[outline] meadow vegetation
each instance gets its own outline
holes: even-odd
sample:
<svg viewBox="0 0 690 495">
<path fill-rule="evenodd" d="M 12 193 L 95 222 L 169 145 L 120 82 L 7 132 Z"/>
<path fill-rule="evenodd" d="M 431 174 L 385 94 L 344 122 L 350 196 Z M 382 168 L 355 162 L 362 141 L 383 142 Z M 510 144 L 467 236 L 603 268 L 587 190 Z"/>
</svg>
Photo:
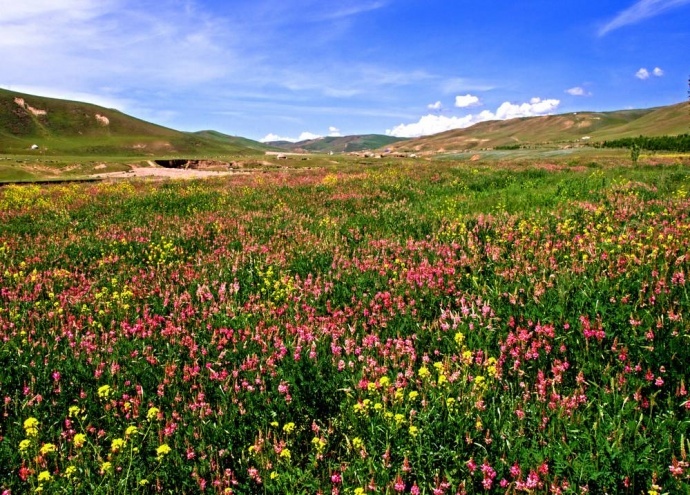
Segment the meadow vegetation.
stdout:
<svg viewBox="0 0 690 495">
<path fill-rule="evenodd" d="M 690 489 L 689 311 L 690 171 L 686 158 L 659 164 L 600 163 L 568 164 L 383 161 L 240 175 L 205 181 L 165 182 L 134 181 L 59 185 L 9 185 L 0 190 L 0 490 L 5 494 L 56 493 L 477 494 L 689 493 Z"/>
</svg>

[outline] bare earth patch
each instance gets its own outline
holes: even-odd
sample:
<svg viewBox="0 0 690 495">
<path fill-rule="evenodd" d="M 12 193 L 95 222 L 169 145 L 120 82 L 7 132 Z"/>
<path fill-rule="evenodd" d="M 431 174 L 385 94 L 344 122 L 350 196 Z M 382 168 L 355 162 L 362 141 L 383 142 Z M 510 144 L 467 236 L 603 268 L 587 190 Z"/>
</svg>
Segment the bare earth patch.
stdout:
<svg viewBox="0 0 690 495">
<path fill-rule="evenodd" d="M 145 167 L 140 167 L 132 166 L 131 170 L 127 171 L 96 174 L 92 177 L 106 179 L 150 178 L 157 179 L 191 179 L 217 177 L 241 173 L 234 171 L 216 171 L 189 169 L 178 169 L 155 166 Z"/>
</svg>

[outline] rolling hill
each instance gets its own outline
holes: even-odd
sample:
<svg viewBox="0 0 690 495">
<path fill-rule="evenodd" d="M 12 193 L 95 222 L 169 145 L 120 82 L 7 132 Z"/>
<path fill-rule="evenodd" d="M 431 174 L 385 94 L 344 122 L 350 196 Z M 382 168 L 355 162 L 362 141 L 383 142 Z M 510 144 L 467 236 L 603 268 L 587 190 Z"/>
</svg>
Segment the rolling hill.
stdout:
<svg viewBox="0 0 690 495">
<path fill-rule="evenodd" d="M 25 154 L 35 145 L 39 153 L 50 155 L 108 156 L 187 155 L 237 154 L 255 154 L 269 148 L 258 142 L 207 131 L 196 133 L 185 133 L 140 120 L 113 109 L 108 109 L 91 104 L 36 96 L 0 89 L 0 154 Z"/>
<path fill-rule="evenodd" d="M 609 112 L 582 112 L 545 116 L 520 118 L 501 121 L 488 121 L 479 123 L 467 128 L 448 131 L 434 135 L 417 138 L 393 144 L 389 146 L 397 151 L 428 152 L 481 149 L 511 146 L 528 146 L 570 145 L 588 142 L 592 143 L 626 137 L 672 135 L 690 132 L 690 103 L 685 102 L 669 106 L 637 110 L 625 110 Z"/>
<path fill-rule="evenodd" d="M 368 135 L 356 135 L 340 137 L 326 137 L 315 139 L 302 141 L 294 143 L 285 141 L 270 142 L 265 143 L 288 151 L 301 152 L 315 152 L 319 153 L 336 152 L 354 152 L 358 151 L 379 149 L 406 140 L 404 139 L 383 135 L 373 134 Z"/>
</svg>

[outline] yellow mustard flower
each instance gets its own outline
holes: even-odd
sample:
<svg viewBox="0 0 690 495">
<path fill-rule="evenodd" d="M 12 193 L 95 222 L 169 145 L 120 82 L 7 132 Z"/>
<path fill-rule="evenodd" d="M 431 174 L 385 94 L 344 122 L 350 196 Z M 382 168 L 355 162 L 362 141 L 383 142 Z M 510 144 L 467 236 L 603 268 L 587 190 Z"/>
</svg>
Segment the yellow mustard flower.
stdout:
<svg viewBox="0 0 690 495">
<path fill-rule="evenodd" d="M 45 470 L 46 471 L 42 471 L 38 474 L 38 478 L 37 478 L 39 483 L 51 481 L 52 477 L 49 471 Z"/>
<path fill-rule="evenodd" d="M 69 479 L 77 470 L 78 469 L 74 466 L 69 466 L 65 469 L 64 476 Z"/>
<path fill-rule="evenodd" d="M 70 418 L 74 418 L 75 417 L 79 414 L 80 410 L 81 409 L 77 406 L 70 406 L 68 411 L 68 415 Z"/>
<path fill-rule="evenodd" d="M 291 458 L 291 452 L 289 449 L 285 448 L 283 449 L 282 449 L 279 455 L 280 457 L 281 458 L 289 461 Z"/>
<path fill-rule="evenodd" d="M 100 467 L 101 469 L 101 474 L 105 475 L 106 474 L 112 472 L 113 467 L 111 463 L 112 462 L 105 461 L 107 462 L 103 462 Z"/>
<path fill-rule="evenodd" d="M 426 378 L 431 375 L 430 374 L 429 369 L 425 366 L 424 366 L 419 369 L 418 374 L 422 379 Z"/>
<path fill-rule="evenodd" d="M 40 452 L 41 455 L 45 455 L 52 452 L 55 452 L 57 449 L 55 445 L 51 443 L 46 443 L 41 447 Z"/>
<path fill-rule="evenodd" d="M 291 422 L 287 423 L 283 426 L 283 431 L 288 434 L 292 433 L 294 431 L 295 427 L 295 423 Z"/>
<path fill-rule="evenodd" d="M 85 434 L 81 433 L 78 433 L 74 436 L 73 443 L 76 448 L 80 448 L 85 444 L 86 440 L 87 439 Z"/>
<path fill-rule="evenodd" d="M 111 388 L 110 386 L 106 384 L 98 388 L 97 393 L 99 398 L 103 399 L 107 399 L 111 393 Z"/>
<path fill-rule="evenodd" d="M 138 429 L 137 427 L 132 425 L 133 426 L 128 426 L 125 431 L 125 435 L 126 437 L 130 437 L 138 433 Z"/>
<path fill-rule="evenodd" d="M 121 438 L 117 438 L 112 440 L 111 445 L 111 450 L 113 453 L 117 453 L 121 451 L 124 447 L 126 443 L 124 439 Z"/>
<path fill-rule="evenodd" d="M 412 437 L 416 437 L 417 436 L 419 432 L 419 428 L 413 425 L 412 424 L 409 428 L 409 433 Z"/>
<path fill-rule="evenodd" d="M 40 424 L 38 420 L 34 417 L 30 417 L 25 420 L 23 425 L 25 430 L 26 435 L 30 437 L 36 437 L 38 434 L 38 428 Z"/>
<path fill-rule="evenodd" d="M 159 413 L 159 409 L 155 407 L 150 407 L 147 413 L 147 419 L 150 421 L 157 419 Z"/>
<path fill-rule="evenodd" d="M 162 458 L 170 453 L 172 449 L 166 444 L 162 444 L 156 449 L 157 457 L 159 461 L 163 459 Z"/>
<path fill-rule="evenodd" d="M 19 451 L 21 452 L 25 452 L 31 445 L 31 440 L 25 439 L 19 443 Z"/>
</svg>

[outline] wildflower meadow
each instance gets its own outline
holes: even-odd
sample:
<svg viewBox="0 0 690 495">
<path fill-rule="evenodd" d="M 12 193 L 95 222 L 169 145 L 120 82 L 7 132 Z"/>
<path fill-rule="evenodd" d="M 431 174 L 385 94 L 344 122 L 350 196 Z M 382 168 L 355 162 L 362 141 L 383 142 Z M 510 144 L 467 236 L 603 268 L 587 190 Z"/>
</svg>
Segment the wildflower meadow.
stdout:
<svg viewBox="0 0 690 495">
<path fill-rule="evenodd" d="M 639 166 L 599 165 L 475 164 L 451 162 L 379 163 L 244 174 L 204 181 L 138 182 L 5 186 L 0 193 L 0 493 L 128 494 L 133 493 L 283 494 L 690 494 L 690 372 L 690 299 L 688 295 L 690 224 L 690 170 L 685 163 Z"/>
</svg>

